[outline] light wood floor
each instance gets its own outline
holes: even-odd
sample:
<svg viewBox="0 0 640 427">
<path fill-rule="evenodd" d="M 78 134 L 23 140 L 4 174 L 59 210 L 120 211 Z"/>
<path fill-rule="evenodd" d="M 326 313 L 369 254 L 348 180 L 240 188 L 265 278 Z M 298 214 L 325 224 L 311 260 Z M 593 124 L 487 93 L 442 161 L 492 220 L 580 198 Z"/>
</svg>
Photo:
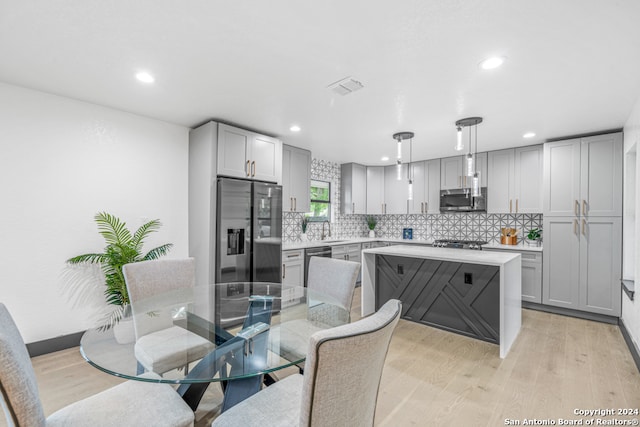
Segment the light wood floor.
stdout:
<svg viewBox="0 0 640 427">
<path fill-rule="evenodd" d="M 519 336 L 506 359 L 499 359 L 497 346 L 403 320 L 398 324 L 388 353 L 381 383 L 376 415 L 376 426 L 506 426 L 505 419 L 563 419 L 581 418 L 572 414 L 575 409 L 624 408 L 640 408 L 640 376 L 617 326 L 523 309 L 523 325 Z M 50 413 L 67 404 L 117 384 L 120 380 L 92 368 L 82 359 L 77 348 L 33 358 L 45 412 Z M 219 386 L 213 385 L 206 394 L 196 414 L 196 426 L 208 426 L 218 410 Z M 354 298 L 353 319 L 359 318 L 359 289 Z M 2 418 L 0 426 L 6 425 Z"/>
</svg>

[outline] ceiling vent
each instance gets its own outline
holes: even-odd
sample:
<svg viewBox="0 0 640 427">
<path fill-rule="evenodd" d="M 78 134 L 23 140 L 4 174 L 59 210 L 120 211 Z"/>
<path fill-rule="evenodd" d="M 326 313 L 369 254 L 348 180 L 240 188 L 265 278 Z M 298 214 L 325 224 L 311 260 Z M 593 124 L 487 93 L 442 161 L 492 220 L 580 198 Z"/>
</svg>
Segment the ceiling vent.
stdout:
<svg viewBox="0 0 640 427">
<path fill-rule="evenodd" d="M 349 94 L 358 90 L 364 87 L 362 83 L 356 80 L 351 77 L 347 77 L 343 79 L 331 84 L 328 86 L 333 92 L 343 96 Z"/>
</svg>

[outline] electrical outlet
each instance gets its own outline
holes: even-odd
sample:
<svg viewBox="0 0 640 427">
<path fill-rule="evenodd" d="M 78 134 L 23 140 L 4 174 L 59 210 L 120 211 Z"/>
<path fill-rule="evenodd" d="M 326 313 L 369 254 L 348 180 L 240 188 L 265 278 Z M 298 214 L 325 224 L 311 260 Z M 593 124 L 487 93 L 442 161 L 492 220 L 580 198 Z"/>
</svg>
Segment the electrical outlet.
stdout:
<svg viewBox="0 0 640 427">
<path fill-rule="evenodd" d="M 404 274 L 404 268 L 402 264 L 398 264 L 397 267 L 397 273 L 401 275 Z"/>
<path fill-rule="evenodd" d="M 472 284 L 472 273 L 464 273 L 464 283 L 467 284 Z"/>
</svg>

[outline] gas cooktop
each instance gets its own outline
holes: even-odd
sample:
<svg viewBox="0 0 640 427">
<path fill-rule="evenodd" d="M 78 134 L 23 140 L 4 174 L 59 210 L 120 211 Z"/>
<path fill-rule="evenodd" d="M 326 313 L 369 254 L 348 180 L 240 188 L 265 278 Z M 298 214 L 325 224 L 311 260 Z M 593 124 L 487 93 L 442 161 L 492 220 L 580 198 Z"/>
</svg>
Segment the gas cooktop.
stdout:
<svg viewBox="0 0 640 427">
<path fill-rule="evenodd" d="M 482 250 L 482 245 L 486 244 L 486 241 L 466 240 L 451 240 L 443 239 L 434 241 L 433 246 L 434 247 L 456 248 L 478 250 Z"/>
</svg>

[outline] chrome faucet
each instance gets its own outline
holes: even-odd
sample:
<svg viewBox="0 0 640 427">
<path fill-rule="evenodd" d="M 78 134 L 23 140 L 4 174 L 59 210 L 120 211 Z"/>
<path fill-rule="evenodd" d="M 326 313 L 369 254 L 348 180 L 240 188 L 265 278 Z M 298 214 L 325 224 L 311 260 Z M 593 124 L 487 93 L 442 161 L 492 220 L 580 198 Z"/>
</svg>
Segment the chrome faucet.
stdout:
<svg viewBox="0 0 640 427">
<path fill-rule="evenodd" d="M 321 240 L 323 240 L 327 237 L 331 237 L 331 228 L 330 223 L 328 220 L 324 220 L 326 221 L 323 221 L 323 226 L 321 236 Z M 325 223 L 328 224 L 328 235 L 325 235 Z"/>
</svg>

